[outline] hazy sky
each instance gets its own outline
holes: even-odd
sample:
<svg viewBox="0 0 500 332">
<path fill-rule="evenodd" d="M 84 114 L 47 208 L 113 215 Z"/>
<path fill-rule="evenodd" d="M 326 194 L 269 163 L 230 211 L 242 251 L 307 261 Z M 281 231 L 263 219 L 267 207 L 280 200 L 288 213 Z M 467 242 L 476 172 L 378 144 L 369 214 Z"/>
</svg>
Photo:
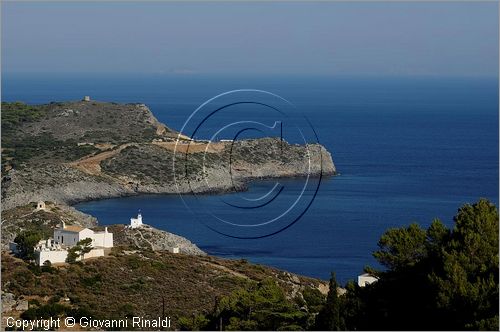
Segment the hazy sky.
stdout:
<svg viewBox="0 0 500 332">
<path fill-rule="evenodd" d="M 299 3 L 227 3 L 115 2 L 63 3 L 59 2 L 37 3 L 2 2 L 2 71 L 7 72 L 98 72 L 199 73 L 255 73 L 351 75 L 427 75 L 498 76 L 498 4 L 494 2 L 484 3 L 463 2 L 409 3 L 400 2 L 360 3 L 319 2 Z"/>
</svg>

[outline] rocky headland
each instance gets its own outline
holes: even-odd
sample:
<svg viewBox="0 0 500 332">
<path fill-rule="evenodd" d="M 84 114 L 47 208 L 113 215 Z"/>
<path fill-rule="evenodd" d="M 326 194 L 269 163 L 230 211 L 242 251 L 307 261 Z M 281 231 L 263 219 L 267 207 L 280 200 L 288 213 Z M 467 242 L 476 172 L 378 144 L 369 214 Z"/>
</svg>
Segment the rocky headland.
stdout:
<svg viewBox="0 0 500 332">
<path fill-rule="evenodd" d="M 246 182 L 255 179 L 271 177 L 317 176 L 335 174 L 335 168 L 330 153 L 319 144 L 301 145 L 289 144 L 277 138 L 254 139 L 231 142 L 201 142 L 193 141 L 158 121 L 144 104 L 121 104 L 90 101 L 80 101 L 34 106 L 19 103 L 3 104 L 2 117 L 2 204 L 5 210 L 34 201 L 45 200 L 67 205 L 82 201 L 149 193 L 196 193 L 244 190 Z"/>
</svg>

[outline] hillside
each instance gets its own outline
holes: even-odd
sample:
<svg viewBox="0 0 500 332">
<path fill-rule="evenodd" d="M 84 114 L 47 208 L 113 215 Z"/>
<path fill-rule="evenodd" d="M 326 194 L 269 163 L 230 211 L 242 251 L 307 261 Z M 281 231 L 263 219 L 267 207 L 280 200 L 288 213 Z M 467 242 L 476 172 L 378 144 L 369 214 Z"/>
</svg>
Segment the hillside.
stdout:
<svg viewBox="0 0 500 332">
<path fill-rule="evenodd" d="M 146 318 L 157 318 L 164 314 L 171 317 L 173 328 L 180 328 L 184 317 L 190 321 L 196 316 L 209 314 L 220 299 L 245 286 L 266 281 L 274 282 L 286 297 L 288 303 L 307 312 L 309 310 L 303 294 L 314 293 L 321 298 L 328 290 L 327 286 L 317 280 L 298 276 L 279 270 L 249 263 L 243 260 L 225 260 L 207 256 L 194 256 L 144 250 L 132 250 L 125 247 L 116 247 L 109 257 L 88 260 L 82 264 L 39 269 L 30 266 L 25 262 L 6 253 L 2 253 L 2 282 L 4 315 L 15 317 L 35 315 L 71 315 L 75 317 L 83 316 L 99 319 L 123 318 L 134 316 L 142 316 Z"/>
<path fill-rule="evenodd" d="M 2 214 L 2 309 L 4 317 L 21 317 L 27 319 L 72 316 L 70 317 L 91 316 L 96 319 L 108 319 L 138 316 L 154 319 L 161 315 L 165 307 L 165 314 L 171 317 L 173 328 L 196 328 L 189 325 L 193 317 L 211 316 L 218 301 L 246 288 L 272 285 L 287 305 L 287 309 L 301 313 L 305 327 L 309 325 L 317 309 L 317 302 L 323 302 L 329 287 L 322 281 L 293 274 L 273 268 L 252 264 L 244 260 L 228 260 L 208 256 L 195 245 L 183 237 L 147 226 L 139 229 L 126 228 L 122 225 L 111 225 L 108 229 L 113 233 L 115 246 L 107 256 L 85 260 L 81 263 L 67 264 L 40 268 L 14 256 L 5 248 L 21 230 L 37 231 L 47 237 L 51 236 L 53 229 L 63 221 L 69 225 L 81 225 L 100 231 L 97 220 L 70 207 L 46 201 L 46 211 L 36 211 L 34 203 L 9 209 Z M 180 254 L 172 254 L 168 250 L 173 247 L 180 247 Z"/>
<path fill-rule="evenodd" d="M 45 239 L 53 235 L 53 229 L 64 222 L 68 225 L 76 225 L 84 227 L 95 227 L 97 224 L 97 219 L 91 216 L 85 214 L 71 207 L 64 205 L 59 205 L 52 202 L 46 202 L 46 210 L 35 210 L 36 205 L 35 201 L 31 203 L 13 208 L 8 210 L 2 211 L 2 220 L 1 245 L 2 249 L 7 249 L 10 242 L 12 242 L 18 233 L 22 231 L 35 231 L 44 235 Z"/>
</svg>

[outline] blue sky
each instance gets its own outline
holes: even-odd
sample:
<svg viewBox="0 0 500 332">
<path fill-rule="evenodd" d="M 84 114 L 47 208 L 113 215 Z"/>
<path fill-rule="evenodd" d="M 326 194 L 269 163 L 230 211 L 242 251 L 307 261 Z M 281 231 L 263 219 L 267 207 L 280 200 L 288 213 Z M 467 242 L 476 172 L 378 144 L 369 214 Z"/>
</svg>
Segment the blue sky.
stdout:
<svg viewBox="0 0 500 332">
<path fill-rule="evenodd" d="M 112 2 L 64 3 L 60 2 L 28 3 L 2 2 L 2 72 L 104 72 L 210 74 L 276 74 L 373 75 L 498 76 L 498 4 L 494 2 L 485 3 L 463 2 L 417 2 L 341 3 L 337 2 L 289 3 L 232 3 Z"/>
</svg>

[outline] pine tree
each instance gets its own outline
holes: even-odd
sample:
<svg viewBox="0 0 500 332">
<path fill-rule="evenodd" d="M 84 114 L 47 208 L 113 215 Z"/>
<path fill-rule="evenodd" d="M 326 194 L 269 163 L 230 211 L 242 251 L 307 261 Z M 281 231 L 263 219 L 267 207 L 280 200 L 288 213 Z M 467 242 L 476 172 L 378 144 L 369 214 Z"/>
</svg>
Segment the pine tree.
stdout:
<svg viewBox="0 0 500 332">
<path fill-rule="evenodd" d="M 345 323 L 342 311 L 342 300 L 338 294 L 338 282 L 337 284 L 335 273 L 332 273 L 329 283 L 329 290 L 327 298 L 325 305 L 318 315 L 316 322 L 316 329 L 321 330 L 325 330 L 338 331 L 346 329 Z"/>
</svg>

